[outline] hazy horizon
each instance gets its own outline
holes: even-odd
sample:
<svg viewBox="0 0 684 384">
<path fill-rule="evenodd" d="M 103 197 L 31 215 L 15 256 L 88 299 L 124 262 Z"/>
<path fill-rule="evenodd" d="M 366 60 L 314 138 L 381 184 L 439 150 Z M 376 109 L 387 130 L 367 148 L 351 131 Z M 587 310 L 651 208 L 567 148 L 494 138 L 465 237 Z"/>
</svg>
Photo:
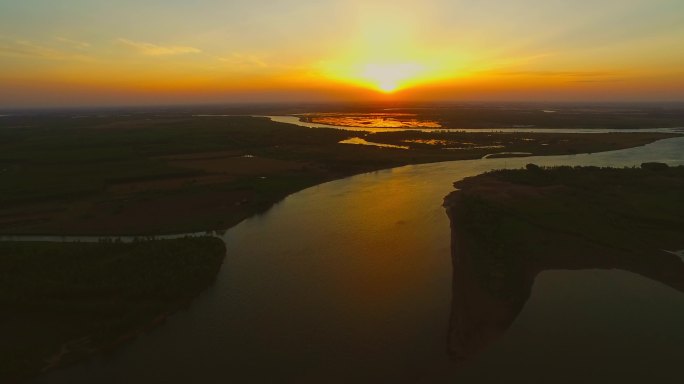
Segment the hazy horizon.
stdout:
<svg viewBox="0 0 684 384">
<path fill-rule="evenodd" d="M 0 117 L 18 113 L 35 112 L 104 112 L 108 111 L 131 112 L 152 112 L 157 111 L 199 113 L 203 112 L 214 113 L 223 113 L 239 115 L 246 110 L 261 110 L 274 112 L 289 110 L 294 110 L 286 114 L 295 114 L 311 112 L 333 112 L 348 113 L 370 111 L 387 108 L 408 110 L 415 109 L 484 108 L 510 107 L 531 108 L 537 107 L 554 108 L 588 108 L 592 107 L 603 108 L 667 108 L 684 109 L 684 101 L 610 101 L 570 100 L 548 101 L 522 100 L 458 100 L 426 101 L 389 101 L 385 100 L 361 101 L 325 101 L 317 100 L 293 101 L 277 100 L 275 101 L 238 101 L 216 102 L 199 102 L 120 104 L 44 105 L 29 105 L 9 107 L 0 106 Z"/>
</svg>

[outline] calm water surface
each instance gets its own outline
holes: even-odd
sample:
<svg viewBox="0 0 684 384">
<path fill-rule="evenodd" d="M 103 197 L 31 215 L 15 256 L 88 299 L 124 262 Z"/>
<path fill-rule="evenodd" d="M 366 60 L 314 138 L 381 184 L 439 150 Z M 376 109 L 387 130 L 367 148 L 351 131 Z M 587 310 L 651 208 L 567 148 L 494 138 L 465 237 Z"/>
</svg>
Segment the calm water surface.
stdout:
<svg viewBox="0 0 684 384">
<path fill-rule="evenodd" d="M 470 362 L 457 364 L 448 358 L 447 343 L 452 293 L 452 274 L 449 221 L 441 204 L 456 180 L 494 168 L 518 167 L 530 162 L 541 164 L 629 166 L 655 160 L 684 165 L 684 138 L 676 138 L 633 149 L 590 155 L 512 159 L 491 159 L 410 166 L 356 176 L 314 187 L 290 196 L 265 214 L 245 221 L 224 234 L 228 254 L 214 286 L 164 325 L 112 353 L 41 377 L 39 383 L 198 383 L 303 382 L 330 383 L 371 382 L 375 383 L 416 382 L 496 383 L 505 382 L 673 382 L 666 379 L 680 376 L 684 345 L 684 293 L 631 273 L 614 270 L 544 271 L 537 279 L 528 302 L 504 337 Z"/>
</svg>

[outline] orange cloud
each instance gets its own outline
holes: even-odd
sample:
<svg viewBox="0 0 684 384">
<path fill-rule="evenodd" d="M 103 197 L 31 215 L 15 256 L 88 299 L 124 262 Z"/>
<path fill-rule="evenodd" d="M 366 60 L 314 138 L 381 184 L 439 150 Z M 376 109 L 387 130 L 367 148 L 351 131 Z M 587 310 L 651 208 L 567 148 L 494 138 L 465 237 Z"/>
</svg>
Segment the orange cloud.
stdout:
<svg viewBox="0 0 684 384">
<path fill-rule="evenodd" d="M 164 46 L 143 42 L 138 42 L 126 39 L 120 38 L 115 41 L 121 45 L 132 49 L 141 54 L 149 56 L 164 56 L 177 55 L 201 53 L 201 50 L 193 47 L 185 46 Z"/>
</svg>

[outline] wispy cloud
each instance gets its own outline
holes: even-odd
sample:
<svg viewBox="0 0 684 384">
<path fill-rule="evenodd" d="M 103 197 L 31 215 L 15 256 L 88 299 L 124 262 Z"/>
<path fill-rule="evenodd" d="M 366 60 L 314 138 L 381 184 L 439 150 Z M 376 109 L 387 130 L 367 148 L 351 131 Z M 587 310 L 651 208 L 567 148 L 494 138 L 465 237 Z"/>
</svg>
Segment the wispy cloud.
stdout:
<svg viewBox="0 0 684 384">
<path fill-rule="evenodd" d="M 507 76 L 523 76 L 546 77 L 560 77 L 583 78 L 612 77 L 617 74 L 613 72 L 601 71 L 512 71 L 510 72 L 500 72 L 499 74 Z"/>
<path fill-rule="evenodd" d="M 516 72 L 503 72 L 499 75 L 509 76 L 528 77 L 533 77 L 563 80 L 569 83 L 593 83 L 614 82 L 623 80 L 624 73 L 605 71 L 518 71 Z"/>
<path fill-rule="evenodd" d="M 86 49 L 91 47 L 91 44 L 86 42 L 80 41 L 75 40 L 59 36 L 57 36 L 53 39 L 65 45 L 78 49 Z"/>
<path fill-rule="evenodd" d="M 219 57 L 218 60 L 231 66 L 236 67 L 252 67 L 265 68 L 269 65 L 257 56 L 238 53 L 234 53 L 230 55 L 225 57 Z"/>
<path fill-rule="evenodd" d="M 201 50 L 193 47 L 185 46 L 174 46 L 176 45 L 166 46 L 158 45 L 150 43 L 134 41 L 122 38 L 120 38 L 115 41 L 120 45 L 130 48 L 141 54 L 149 56 L 164 56 L 177 55 L 201 53 Z"/>
<path fill-rule="evenodd" d="M 602 79 L 589 79 L 573 80 L 569 82 L 580 83 L 599 83 L 614 82 L 618 82 L 626 80 L 623 78 L 606 78 Z"/>
<path fill-rule="evenodd" d="M 41 44 L 26 40 L 16 40 L 0 38 L 0 55 L 14 57 L 22 57 L 51 60 L 90 60 L 90 58 L 81 53 L 77 53 L 55 48 L 47 45 Z"/>
</svg>

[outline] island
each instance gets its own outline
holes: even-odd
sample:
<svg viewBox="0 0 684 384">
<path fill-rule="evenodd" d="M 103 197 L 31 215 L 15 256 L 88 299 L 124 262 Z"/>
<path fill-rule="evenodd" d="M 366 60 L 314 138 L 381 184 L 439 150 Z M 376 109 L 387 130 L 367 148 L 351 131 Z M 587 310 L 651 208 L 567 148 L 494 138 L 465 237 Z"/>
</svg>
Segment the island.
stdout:
<svg viewBox="0 0 684 384">
<path fill-rule="evenodd" d="M 684 292 L 684 263 L 680 257 L 684 245 L 684 167 L 672 167 L 659 163 L 646 163 L 638 168 L 559 167 L 543 168 L 530 163 L 525 169 L 493 171 L 456 182 L 458 190 L 445 197 L 444 205 L 451 222 L 453 274 L 452 310 L 448 338 L 448 350 L 454 360 L 464 362 L 472 359 L 504 335 L 528 300 L 536 275 L 546 270 L 617 269 L 636 273 Z"/>
</svg>

